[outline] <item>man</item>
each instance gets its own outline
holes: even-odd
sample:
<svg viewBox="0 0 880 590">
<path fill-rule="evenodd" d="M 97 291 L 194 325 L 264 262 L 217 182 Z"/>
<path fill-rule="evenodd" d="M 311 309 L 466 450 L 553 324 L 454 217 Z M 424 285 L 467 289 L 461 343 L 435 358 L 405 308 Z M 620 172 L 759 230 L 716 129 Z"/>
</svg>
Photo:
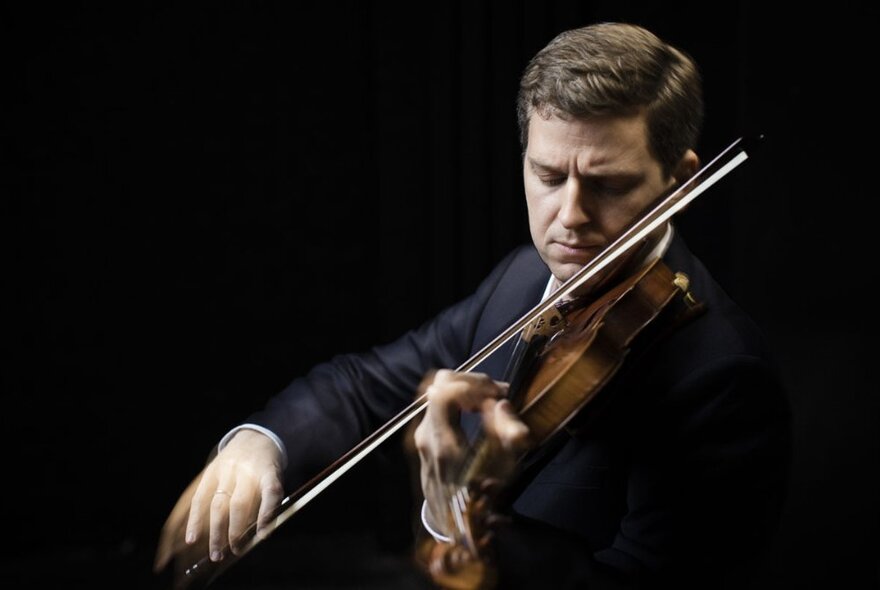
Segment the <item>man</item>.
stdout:
<svg viewBox="0 0 880 590">
<path fill-rule="evenodd" d="M 508 386 L 502 380 L 506 357 L 495 355 L 474 374 L 442 370 L 456 367 L 593 258 L 660 195 L 689 178 L 699 168 L 695 147 L 702 118 L 700 78 L 690 58 L 643 29 L 625 24 L 601 24 L 562 33 L 532 59 L 522 77 L 517 109 L 523 148 L 523 176 L 533 245 L 519 248 L 503 260 L 472 295 L 394 343 L 357 355 L 339 356 L 297 380 L 220 443 L 220 451 L 180 500 L 169 520 L 157 563 L 161 566 L 171 557 L 171 536 L 184 535 L 187 544 L 207 541 L 211 560 L 219 562 L 228 543 L 236 553 L 238 537 L 256 518 L 259 536 L 268 532 L 268 517 L 284 495 L 345 452 L 409 403 L 425 375 L 433 374 L 427 386 L 428 408 L 414 436 L 421 462 L 425 525 L 440 545 L 452 535 L 441 495 L 463 454 L 462 413 L 482 418 L 483 430 L 499 444 L 498 462 L 520 457 L 530 432 L 504 398 Z M 702 311 L 656 331 L 649 341 L 639 342 L 602 395 L 601 411 L 584 411 L 513 480 L 505 508 L 513 521 L 496 529 L 493 544 L 500 587 L 585 585 L 591 587 L 637 584 L 718 585 L 758 555 L 780 507 L 788 455 L 788 415 L 784 396 L 755 328 L 687 249 L 670 224 L 651 234 L 634 263 L 636 267 L 660 258 L 674 271 L 685 272 Z"/>
</svg>

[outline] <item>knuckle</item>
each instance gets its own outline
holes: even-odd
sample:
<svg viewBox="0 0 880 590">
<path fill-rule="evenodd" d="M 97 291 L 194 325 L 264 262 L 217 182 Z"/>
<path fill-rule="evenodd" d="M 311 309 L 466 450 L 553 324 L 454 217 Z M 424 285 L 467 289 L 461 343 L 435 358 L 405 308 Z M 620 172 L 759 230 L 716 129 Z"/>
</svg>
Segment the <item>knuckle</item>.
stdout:
<svg viewBox="0 0 880 590">
<path fill-rule="evenodd" d="M 434 383 L 441 383 L 446 382 L 452 379 L 455 371 L 448 369 L 439 369 L 436 373 L 434 377 Z"/>
<path fill-rule="evenodd" d="M 442 388 L 435 383 L 429 386 L 426 390 L 427 400 L 428 398 L 429 402 L 436 403 L 442 395 Z"/>
<path fill-rule="evenodd" d="M 460 448 L 457 440 L 451 436 L 444 436 L 439 439 L 435 449 L 435 455 L 438 460 L 448 462 L 456 460 L 460 452 Z"/>
<path fill-rule="evenodd" d="M 426 431 L 427 427 L 424 422 L 416 428 L 413 436 L 415 445 L 418 450 L 423 450 L 427 447 L 428 441 L 428 436 Z"/>
<path fill-rule="evenodd" d="M 450 381 L 440 384 L 432 384 L 426 391 L 428 400 L 430 405 L 444 407 L 453 402 L 456 398 L 460 389 L 456 383 Z"/>
<path fill-rule="evenodd" d="M 280 481 L 276 478 L 272 478 L 271 480 L 265 483 L 264 488 L 267 493 L 274 496 L 282 495 L 284 491 L 283 487 Z"/>
</svg>

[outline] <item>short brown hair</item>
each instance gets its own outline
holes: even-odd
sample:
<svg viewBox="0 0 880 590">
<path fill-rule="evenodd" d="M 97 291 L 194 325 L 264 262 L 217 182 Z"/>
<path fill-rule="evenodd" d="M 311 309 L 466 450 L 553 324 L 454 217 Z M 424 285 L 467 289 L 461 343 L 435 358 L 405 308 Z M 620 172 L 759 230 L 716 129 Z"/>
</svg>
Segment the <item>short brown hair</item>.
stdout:
<svg viewBox="0 0 880 590">
<path fill-rule="evenodd" d="M 578 117 L 633 114 L 644 108 L 646 114 L 649 147 L 661 165 L 665 175 L 669 176 L 686 151 L 695 147 L 701 129 L 703 116 L 702 85 L 696 64 L 686 53 L 671 46 L 644 28 L 624 23 L 602 23 L 563 32 L 557 36 L 529 62 L 522 76 L 517 101 L 517 114 L 523 153 L 527 146 L 529 117 L 534 111 L 544 116 L 557 115 Z"/>
</svg>

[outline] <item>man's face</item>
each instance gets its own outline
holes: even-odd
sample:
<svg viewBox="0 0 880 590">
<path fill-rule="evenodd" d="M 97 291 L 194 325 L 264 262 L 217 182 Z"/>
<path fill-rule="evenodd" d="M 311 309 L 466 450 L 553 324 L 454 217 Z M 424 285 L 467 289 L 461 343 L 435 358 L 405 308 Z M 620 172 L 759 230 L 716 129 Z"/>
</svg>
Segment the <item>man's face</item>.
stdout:
<svg viewBox="0 0 880 590">
<path fill-rule="evenodd" d="M 673 177 L 664 178 L 660 164 L 649 152 L 647 129 L 644 114 L 567 120 L 552 116 L 548 120 L 533 112 L 529 123 L 528 144 L 524 160 L 524 183 L 532 238 L 541 256 L 555 277 L 561 281 L 568 279 L 620 233 L 627 224 L 676 181 Z"/>
</svg>

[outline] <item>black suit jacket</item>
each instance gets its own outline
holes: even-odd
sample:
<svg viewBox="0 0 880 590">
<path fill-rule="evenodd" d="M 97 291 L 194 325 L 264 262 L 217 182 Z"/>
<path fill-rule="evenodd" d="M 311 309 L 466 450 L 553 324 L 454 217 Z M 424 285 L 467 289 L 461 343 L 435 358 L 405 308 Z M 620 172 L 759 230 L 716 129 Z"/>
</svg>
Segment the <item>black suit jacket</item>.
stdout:
<svg viewBox="0 0 880 590">
<path fill-rule="evenodd" d="M 788 411 L 785 396 L 755 325 L 729 298 L 677 236 L 663 259 L 669 267 L 689 275 L 692 293 L 705 305 L 705 312 L 670 333 L 637 346 L 595 404 L 591 403 L 578 420 L 526 463 L 524 475 L 511 486 L 509 499 L 514 523 L 499 530 L 497 544 L 504 587 L 574 587 L 582 583 L 595 587 L 664 581 L 710 587 L 759 554 L 777 516 L 784 491 L 789 450 Z M 533 246 L 520 247 L 499 263 L 474 294 L 394 342 L 357 355 L 340 355 L 293 382 L 250 419 L 278 433 L 288 450 L 287 486 L 294 487 L 340 456 L 410 403 L 423 376 L 432 368 L 456 368 L 540 300 L 550 275 Z M 476 368 L 500 380 L 511 345 Z"/>
</svg>

